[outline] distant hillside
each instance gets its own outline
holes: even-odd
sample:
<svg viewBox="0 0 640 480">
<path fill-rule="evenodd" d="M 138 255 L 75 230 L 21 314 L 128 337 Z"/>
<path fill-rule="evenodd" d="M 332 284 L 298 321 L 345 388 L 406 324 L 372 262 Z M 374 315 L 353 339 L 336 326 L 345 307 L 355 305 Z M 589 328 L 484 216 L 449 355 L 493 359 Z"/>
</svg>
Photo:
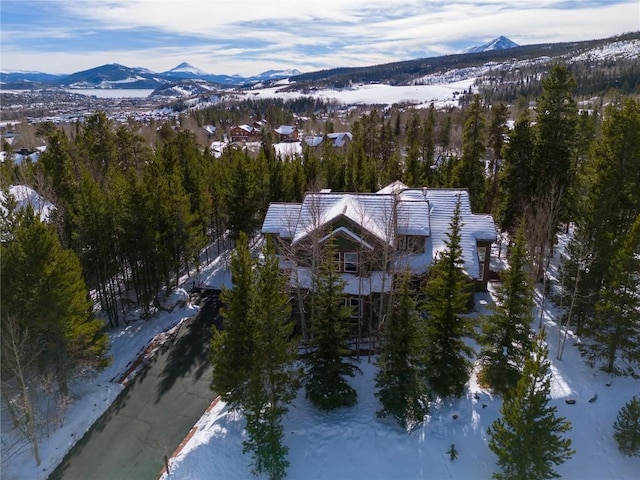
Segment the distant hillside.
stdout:
<svg viewBox="0 0 640 480">
<path fill-rule="evenodd" d="M 59 79 L 57 83 L 61 86 L 73 88 L 109 88 L 138 89 L 149 89 L 156 88 L 168 82 L 147 69 L 127 67 L 119 64 L 107 64 L 87 70 L 75 73 Z"/>
<path fill-rule="evenodd" d="M 68 75 L 54 75 L 38 72 L 5 71 L 0 73 L 0 81 L 4 89 L 36 89 L 57 86 L 72 88 L 136 89 L 160 89 L 171 87 L 181 80 L 194 80 L 208 82 L 211 88 L 218 86 L 238 86 L 273 81 L 301 74 L 297 69 L 269 70 L 254 76 L 248 77 L 237 75 L 218 75 L 210 74 L 184 61 L 170 70 L 158 73 L 153 72 L 145 68 L 135 67 L 129 67 L 116 63 L 103 65 Z"/>
<path fill-rule="evenodd" d="M 620 41 L 640 39 L 640 31 L 605 39 L 576 42 L 554 43 L 520 46 L 507 49 L 485 51 L 476 53 L 458 54 L 404 61 L 364 67 L 338 68 L 303 74 L 290 79 L 296 83 L 287 88 L 291 90 L 303 90 L 313 88 L 345 88 L 352 84 L 375 83 L 384 83 L 392 85 L 408 85 L 425 76 L 440 74 L 451 70 L 477 67 L 487 64 L 496 64 L 515 61 L 532 61 L 543 57 L 547 59 L 558 58 L 568 55 L 578 56 L 582 53 Z"/>
<path fill-rule="evenodd" d="M 0 71 L 0 82 L 4 84 L 6 83 L 21 82 L 49 83 L 57 81 L 65 75 L 55 75 L 41 72 L 21 71 Z"/>
</svg>

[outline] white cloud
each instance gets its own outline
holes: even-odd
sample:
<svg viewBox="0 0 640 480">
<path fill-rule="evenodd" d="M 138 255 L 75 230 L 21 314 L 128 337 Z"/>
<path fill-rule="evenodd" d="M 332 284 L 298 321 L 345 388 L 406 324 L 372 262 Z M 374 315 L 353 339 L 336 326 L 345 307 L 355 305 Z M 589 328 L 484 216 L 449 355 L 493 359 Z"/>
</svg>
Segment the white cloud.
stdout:
<svg viewBox="0 0 640 480">
<path fill-rule="evenodd" d="M 113 62 L 163 71 L 185 60 L 208 72 L 249 75 L 272 68 L 295 68 L 309 70 L 339 66 L 359 66 L 453 53 L 468 45 L 481 43 L 503 34 L 521 44 L 583 40 L 603 37 L 639 29 L 640 10 L 637 0 L 608 3 L 598 0 L 513 0 L 509 1 L 489 0 L 325 0 L 321 2 L 301 2 L 297 0 L 248 0 L 243 2 L 224 0 L 159 0 L 88 0 L 81 2 L 61 2 L 57 4 L 62 21 L 54 19 L 33 28 L 3 27 L 1 34 L 2 68 L 38 70 L 56 73 L 71 72 Z M 39 39 L 77 39 L 73 47 L 54 53 L 44 53 L 30 46 L 37 42 L 20 42 Z M 143 48 L 142 43 L 130 42 L 131 49 L 122 47 L 122 38 L 133 30 L 150 32 L 157 44 Z M 93 32 L 106 32 L 119 39 L 110 50 L 108 42 L 98 45 L 83 41 Z M 78 51 L 86 42 L 87 52 Z M 19 0 L 3 0 L 3 4 Z"/>
</svg>

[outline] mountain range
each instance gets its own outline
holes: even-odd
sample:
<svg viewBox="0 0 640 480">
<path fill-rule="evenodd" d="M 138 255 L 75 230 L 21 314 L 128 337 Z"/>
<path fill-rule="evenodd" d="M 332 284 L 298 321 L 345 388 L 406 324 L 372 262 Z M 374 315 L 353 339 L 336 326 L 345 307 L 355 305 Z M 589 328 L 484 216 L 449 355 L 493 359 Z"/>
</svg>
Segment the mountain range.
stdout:
<svg viewBox="0 0 640 480">
<path fill-rule="evenodd" d="M 520 46 L 503 35 L 482 45 L 469 48 L 466 52 L 362 67 L 341 67 L 304 73 L 294 70 L 270 70 L 252 77 L 245 77 L 237 75 L 212 75 L 186 62 L 164 72 L 156 73 L 144 68 L 133 68 L 118 64 L 109 64 L 67 75 L 54 75 L 36 72 L 15 72 L 0 71 L 0 81 L 3 89 L 33 89 L 53 87 L 121 89 L 154 89 L 153 95 L 161 97 L 182 97 L 214 91 L 221 87 L 247 87 L 270 84 L 279 79 L 290 78 L 290 84 L 281 86 L 283 90 L 295 90 L 303 93 L 323 88 L 347 88 L 359 84 L 382 83 L 389 85 L 400 85 L 423 84 L 431 77 L 452 71 L 467 72 L 471 69 L 494 65 L 501 65 L 508 70 L 513 67 L 516 71 L 523 65 L 545 63 L 552 60 L 568 63 L 596 61 L 600 58 L 619 58 L 626 63 L 601 71 L 608 79 L 597 88 L 624 88 L 632 92 L 637 84 L 640 53 L 640 30 L 602 39 L 571 42 L 528 45 Z M 522 62 L 517 67 L 514 62 Z M 593 71 L 592 66 L 586 70 Z"/>
<path fill-rule="evenodd" d="M 5 89 L 25 89 L 52 86 L 72 88 L 82 88 L 155 89 L 169 86 L 174 83 L 184 80 L 200 80 L 225 86 L 233 86 L 257 83 L 291 77 L 302 73 L 296 69 L 278 70 L 270 70 L 251 77 L 245 77 L 238 75 L 216 75 L 210 74 L 188 63 L 184 62 L 167 71 L 157 73 L 141 67 L 128 67 L 117 63 L 107 64 L 90 69 L 66 75 L 55 75 L 41 72 L 7 71 L 0 72 L 0 82 Z"/>
<path fill-rule="evenodd" d="M 130 89 L 166 89 L 184 80 L 200 80 L 223 86 L 239 86 L 271 81 L 301 75 L 301 72 L 295 69 L 279 70 L 269 70 L 254 76 L 246 77 L 238 75 L 210 74 L 184 61 L 172 69 L 162 72 L 153 72 L 145 68 L 137 67 L 128 67 L 117 63 L 101 65 L 97 67 L 67 75 L 56 75 L 40 72 L 10 71 L 0 71 L 0 84 L 6 89 L 30 89 L 51 86 L 74 88 L 107 88 Z M 516 43 L 503 36 L 501 36 L 486 44 L 468 49 L 467 53 L 473 53 L 517 47 Z"/>
</svg>

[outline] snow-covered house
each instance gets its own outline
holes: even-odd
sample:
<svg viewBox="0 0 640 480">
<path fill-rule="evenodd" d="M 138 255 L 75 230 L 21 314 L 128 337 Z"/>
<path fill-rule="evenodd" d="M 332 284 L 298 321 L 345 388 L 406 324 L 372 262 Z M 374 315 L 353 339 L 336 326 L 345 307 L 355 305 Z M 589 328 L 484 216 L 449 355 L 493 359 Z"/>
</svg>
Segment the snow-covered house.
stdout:
<svg viewBox="0 0 640 480">
<path fill-rule="evenodd" d="M 235 143 L 242 142 L 254 141 L 258 139 L 260 132 L 254 127 L 250 125 L 245 124 L 241 125 L 237 125 L 230 128 L 230 134 L 231 142 Z"/>
<path fill-rule="evenodd" d="M 376 193 L 342 193 L 327 191 L 306 193 L 303 203 L 271 203 L 262 226 L 262 232 L 277 238 L 281 255 L 281 266 L 289 272 L 293 286 L 312 289 L 312 252 L 315 245 L 323 246 L 331 237 L 336 242 L 335 265 L 342 274 L 345 285 L 344 292 L 347 304 L 352 307 L 355 317 L 362 317 L 374 297 L 390 291 L 393 275 L 407 270 L 418 277 L 425 274 L 437 255 L 446 248 L 445 243 L 456 203 L 460 200 L 462 225 L 461 230 L 464 270 L 478 290 L 486 290 L 491 244 L 496 241 L 496 229 L 492 216 L 471 213 L 468 191 L 463 189 L 449 189 L 409 188 L 400 182 L 395 182 Z"/>
<path fill-rule="evenodd" d="M 298 141 L 299 134 L 298 127 L 294 125 L 282 125 L 275 129 L 274 132 L 277 142 L 291 142 Z"/>
<path fill-rule="evenodd" d="M 16 208 L 20 210 L 27 207 L 29 204 L 33 209 L 35 214 L 39 216 L 42 222 L 47 222 L 52 213 L 56 208 L 52 203 L 48 201 L 29 186 L 23 185 L 12 185 L 9 189 L 9 194 L 13 196 L 16 201 Z M 3 192 L 0 192 L 0 203 L 4 203 L 4 196 Z M 6 213 L 4 205 L 0 205 L 0 210 L 4 213 Z"/>
<path fill-rule="evenodd" d="M 323 145 L 324 137 L 322 136 L 312 135 L 308 135 L 303 138 L 304 143 L 310 148 L 314 149 L 318 149 L 319 148 Z"/>
<path fill-rule="evenodd" d="M 326 134 L 326 136 L 305 136 L 303 140 L 310 148 L 317 149 L 323 147 L 326 140 L 332 147 L 337 149 L 346 150 L 350 144 L 353 138 L 351 132 L 336 132 Z"/>
<path fill-rule="evenodd" d="M 336 132 L 332 133 L 327 134 L 328 139 L 332 142 L 333 147 L 339 149 L 347 149 L 353 138 L 351 132 Z"/>
<path fill-rule="evenodd" d="M 217 131 L 217 128 L 213 125 L 205 125 L 202 127 L 206 134 L 208 138 L 211 138 L 215 136 Z"/>
</svg>

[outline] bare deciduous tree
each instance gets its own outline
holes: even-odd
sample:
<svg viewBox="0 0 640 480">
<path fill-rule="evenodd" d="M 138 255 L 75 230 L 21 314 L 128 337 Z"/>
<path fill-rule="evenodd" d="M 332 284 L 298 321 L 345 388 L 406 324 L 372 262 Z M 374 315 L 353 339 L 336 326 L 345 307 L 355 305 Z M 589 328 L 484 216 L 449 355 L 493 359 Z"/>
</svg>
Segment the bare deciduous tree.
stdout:
<svg viewBox="0 0 640 480">
<path fill-rule="evenodd" d="M 41 464 L 38 442 L 38 424 L 29 377 L 30 368 L 37 358 L 38 349 L 33 344 L 27 329 L 21 329 L 18 320 L 14 317 L 10 316 L 2 320 L 2 395 L 6 403 L 14 425 L 29 443 L 37 465 Z"/>
</svg>

